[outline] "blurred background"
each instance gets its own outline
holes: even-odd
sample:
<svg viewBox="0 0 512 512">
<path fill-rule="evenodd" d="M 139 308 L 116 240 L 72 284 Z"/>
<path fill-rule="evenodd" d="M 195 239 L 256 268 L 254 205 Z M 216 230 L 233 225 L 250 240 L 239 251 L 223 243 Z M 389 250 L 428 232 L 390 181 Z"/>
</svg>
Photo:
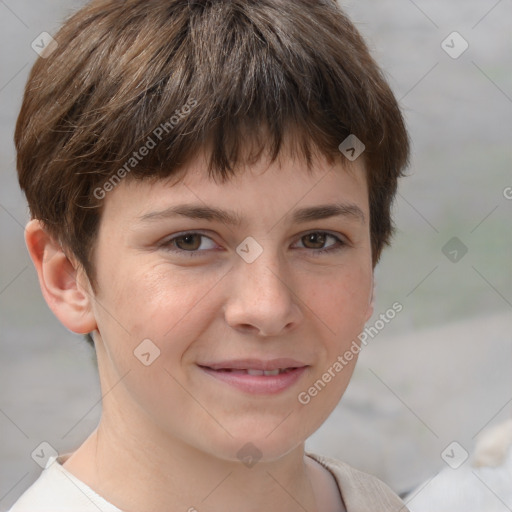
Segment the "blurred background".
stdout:
<svg viewBox="0 0 512 512">
<path fill-rule="evenodd" d="M 375 316 L 367 323 L 379 332 L 367 341 L 348 391 L 329 419 L 307 442 L 308 450 L 341 459 L 362 470 L 375 474 L 401 494 L 446 468 L 445 449 L 454 441 L 470 453 L 477 435 L 485 427 L 512 417 L 512 66 L 512 2 L 508 0 L 356 0 L 340 2 L 365 37 L 402 105 L 412 140 L 412 158 L 408 177 L 403 179 L 394 209 L 397 231 L 392 247 L 386 250 L 376 270 Z M 29 211 L 17 183 L 12 136 L 26 78 L 37 56 L 30 45 L 43 31 L 54 35 L 62 20 L 85 2 L 66 0 L 0 0 L 0 511 L 5 511 L 42 471 L 30 455 L 45 440 L 62 453 L 75 450 L 96 426 L 101 412 L 101 395 L 92 351 L 81 336 L 70 333 L 55 318 L 44 301 L 22 235 Z M 397 301 L 403 310 L 381 328 L 377 321 Z"/>
</svg>

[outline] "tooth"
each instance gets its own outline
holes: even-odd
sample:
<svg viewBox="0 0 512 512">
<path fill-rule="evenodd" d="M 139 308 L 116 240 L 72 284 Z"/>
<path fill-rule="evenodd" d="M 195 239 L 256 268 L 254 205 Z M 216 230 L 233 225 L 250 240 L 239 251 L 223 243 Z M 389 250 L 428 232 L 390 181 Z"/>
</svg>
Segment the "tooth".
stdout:
<svg viewBox="0 0 512 512">
<path fill-rule="evenodd" d="M 263 375 L 267 376 L 271 376 L 278 375 L 282 370 L 278 369 L 272 370 L 265 370 L 251 369 L 247 369 L 247 374 L 255 376 L 261 376 Z"/>
<path fill-rule="evenodd" d="M 219 369 L 218 371 L 228 372 L 242 374 L 246 374 L 254 376 L 262 376 L 264 375 L 269 376 L 273 376 L 288 372 L 294 368 L 278 368 L 280 369 L 270 370 L 248 369 Z"/>
<path fill-rule="evenodd" d="M 264 371 L 262 370 L 251 369 L 247 369 L 247 374 L 255 376 L 259 376 L 264 375 Z"/>
<path fill-rule="evenodd" d="M 246 370 L 247 374 L 255 376 L 260 376 L 264 375 L 269 376 L 277 375 L 282 371 L 281 369 L 269 370 L 248 369 Z"/>
</svg>

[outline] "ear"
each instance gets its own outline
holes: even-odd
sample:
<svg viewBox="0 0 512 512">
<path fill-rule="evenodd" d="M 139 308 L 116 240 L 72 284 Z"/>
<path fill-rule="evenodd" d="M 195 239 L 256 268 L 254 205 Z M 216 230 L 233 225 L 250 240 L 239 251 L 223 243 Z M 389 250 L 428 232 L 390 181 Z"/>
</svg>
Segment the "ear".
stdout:
<svg viewBox="0 0 512 512">
<path fill-rule="evenodd" d="M 375 287 L 375 283 L 374 276 L 372 273 L 372 287 L 370 296 L 369 301 L 368 309 L 366 314 L 365 323 L 370 319 L 373 314 L 374 310 L 374 305 Z"/>
<path fill-rule="evenodd" d="M 67 256 L 60 245 L 53 240 L 47 232 L 42 222 L 37 219 L 30 220 L 25 229 L 25 240 L 29 253 L 37 272 L 42 293 L 49 307 L 62 324 L 71 331 L 80 334 L 92 332 L 97 328 L 92 306 L 94 298 L 88 279 L 76 260 L 71 261 Z"/>
</svg>

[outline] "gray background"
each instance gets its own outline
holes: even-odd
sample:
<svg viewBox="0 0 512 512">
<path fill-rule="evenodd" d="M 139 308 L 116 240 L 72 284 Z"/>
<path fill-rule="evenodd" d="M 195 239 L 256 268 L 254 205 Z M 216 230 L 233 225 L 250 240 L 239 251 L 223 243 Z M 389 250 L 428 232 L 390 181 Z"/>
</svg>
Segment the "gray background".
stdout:
<svg viewBox="0 0 512 512">
<path fill-rule="evenodd" d="M 479 431 L 512 415 L 512 288 L 512 200 L 505 198 L 504 190 L 512 185 L 511 159 L 512 109 L 512 0 L 421 1 L 399 0 L 341 2 L 368 41 L 402 105 L 413 141 L 413 155 L 408 177 L 403 180 L 394 210 L 398 228 L 393 247 L 386 251 L 376 271 L 377 284 L 376 313 L 369 326 L 397 300 L 404 308 L 364 349 L 346 396 L 323 427 L 307 442 L 309 450 L 340 458 L 381 478 L 402 493 L 446 467 L 440 453 L 454 440 L 470 452 Z M 0 510 L 6 510 L 41 472 L 30 454 L 44 440 L 61 452 L 74 450 L 95 427 L 101 411 L 101 396 L 91 351 L 82 338 L 63 328 L 44 302 L 22 235 L 28 216 L 25 199 L 18 189 L 12 135 L 25 81 L 36 55 L 29 45 L 43 30 L 54 34 L 61 20 L 83 2 L 54 0 L 0 0 L 0 354 Z M 452 31 L 458 31 L 470 46 L 457 60 L 450 57 L 440 44 Z M 456 236 L 468 251 L 458 262 L 451 262 L 443 252 L 444 245 Z"/>
</svg>

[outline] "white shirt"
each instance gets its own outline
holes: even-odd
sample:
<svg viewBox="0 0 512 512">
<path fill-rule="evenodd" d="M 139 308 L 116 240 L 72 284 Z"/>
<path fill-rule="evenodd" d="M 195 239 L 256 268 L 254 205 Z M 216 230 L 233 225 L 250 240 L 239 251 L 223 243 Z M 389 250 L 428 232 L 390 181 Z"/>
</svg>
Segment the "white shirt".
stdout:
<svg viewBox="0 0 512 512">
<path fill-rule="evenodd" d="M 72 474 L 57 460 L 57 456 L 52 456 L 48 460 L 44 469 L 36 481 L 25 491 L 8 512 L 122 512 L 121 510 L 105 500 L 88 486 Z"/>
<path fill-rule="evenodd" d="M 124 512 L 104 499 L 83 482 L 69 472 L 58 460 L 59 456 L 52 456 L 48 460 L 44 470 L 36 481 L 25 491 L 8 512 Z M 331 458 L 306 452 L 306 454 L 321 464 L 333 474 L 348 512 L 408 512 L 407 508 L 394 492 L 376 477 L 357 470 L 342 462 Z"/>
</svg>

